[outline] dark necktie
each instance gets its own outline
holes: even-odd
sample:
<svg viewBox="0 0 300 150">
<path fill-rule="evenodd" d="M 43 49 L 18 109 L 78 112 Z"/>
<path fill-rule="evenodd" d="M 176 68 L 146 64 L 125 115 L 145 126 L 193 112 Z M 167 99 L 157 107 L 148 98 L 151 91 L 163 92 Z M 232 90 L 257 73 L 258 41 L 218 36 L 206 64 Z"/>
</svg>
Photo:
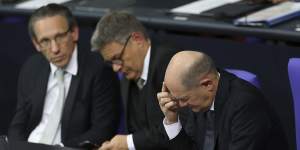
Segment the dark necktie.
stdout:
<svg viewBox="0 0 300 150">
<path fill-rule="evenodd" d="M 211 110 L 205 113 L 206 121 L 206 130 L 205 137 L 204 141 L 203 150 L 214 150 L 215 145 L 214 130 L 214 111 Z"/>
</svg>

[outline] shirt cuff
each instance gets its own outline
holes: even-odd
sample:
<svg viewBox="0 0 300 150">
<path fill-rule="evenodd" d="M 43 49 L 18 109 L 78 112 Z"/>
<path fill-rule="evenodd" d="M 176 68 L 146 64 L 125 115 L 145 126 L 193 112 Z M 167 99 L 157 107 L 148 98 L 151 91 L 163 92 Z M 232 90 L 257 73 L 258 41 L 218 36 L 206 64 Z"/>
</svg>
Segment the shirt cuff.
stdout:
<svg viewBox="0 0 300 150">
<path fill-rule="evenodd" d="M 62 147 L 64 147 L 64 145 L 61 141 L 58 145 Z"/>
<path fill-rule="evenodd" d="M 180 132 L 182 128 L 182 126 L 180 122 L 179 117 L 178 118 L 178 122 L 171 124 L 166 124 L 166 121 L 164 117 L 163 124 L 169 138 L 169 140 L 171 140 L 175 138 Z"/>
<path fill-rule="evenodd" d="M 136 150 L 134 145 L 133 138 L 132 134 L 131 134 L 127 136 L 127 140 L 128 150 Z"/>
</svg>

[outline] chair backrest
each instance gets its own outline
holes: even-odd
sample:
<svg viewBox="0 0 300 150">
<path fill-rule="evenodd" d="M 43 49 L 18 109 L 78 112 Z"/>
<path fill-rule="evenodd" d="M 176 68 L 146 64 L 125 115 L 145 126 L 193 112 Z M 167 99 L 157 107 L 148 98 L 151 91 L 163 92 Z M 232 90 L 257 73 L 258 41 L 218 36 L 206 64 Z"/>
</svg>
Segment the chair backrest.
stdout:
<svg viewBox="0 0 300 150">
<path fill-rule="evenodd" d="M 256 75 L 250 72 L 244 70 L 234 69 L 230 69 L 229 68 L 225 69 L 225 70 L 233 74 L 242 79 L 247 81 L 258 88 L 260 88 L 260 84 L 258 79 Z"/>
<path fill-rule="evenodd" d="M 289 62 L 288 63 L 288 72 L 290 83 L 293 98 L 294 108 L 295 122 L 296 138 L 297 150 L 300 150 L 300 58 L 290 58 Z"/>
</svg>

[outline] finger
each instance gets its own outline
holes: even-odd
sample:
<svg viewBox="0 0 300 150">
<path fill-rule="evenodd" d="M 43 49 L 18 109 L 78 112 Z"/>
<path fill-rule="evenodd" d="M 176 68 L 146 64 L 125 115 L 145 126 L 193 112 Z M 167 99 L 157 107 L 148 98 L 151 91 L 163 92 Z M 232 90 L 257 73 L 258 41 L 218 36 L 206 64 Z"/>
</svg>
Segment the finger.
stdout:
<svg viewBox="0 0 300 150">
<path fill-rule="evenodd" d="M 170 96 L 168 92 L 159 92 L 161 93 L 157 93 L 157 97 L 159 101 L 161 98 L 169 98 Z"/>
<path fill-rule="evenodd" d="M 167 102 L 168 103 L 172 101 L 170 98 L 161 98 L 160 102 L 159 103 L 160 105 L 164 107 L 164 104 L 165 106 Z"/>
<path fill-rule="evenodd" d="M 105 145 L 109 144 L 110 142 L 111 141 L 106 141 L 102 143 L 102 146 Z"/>
<path fill-rule="evenodd" d="M 172 101 L 171 101 L 167 103 L 165 103 L 164 107 L 169 110 L 172 110 L 177 107 L 177 106 L 176 102 Z"/>
<path fill-rule="evenodd" d="M 100 148 L 99 150 L 110 150 L 112 148 L 112 144 L 109 143 L 111 142 L 104 142 Z"/>
<path fill-rule="evenodd" d="M 179 108 L 179 107 L 178 103 L 173 101 L 175 104 L 176 105 L 170 106 L 169 110 L 173 111 L 177 111 Z"/>
<path fill-rule="evenodd" d="M 162 90 L 160 91 L 164 92 L 167 92 L 167 89 L 165 85 L 165 82 L 163 82 L 162 86 Z"/>
</svg>

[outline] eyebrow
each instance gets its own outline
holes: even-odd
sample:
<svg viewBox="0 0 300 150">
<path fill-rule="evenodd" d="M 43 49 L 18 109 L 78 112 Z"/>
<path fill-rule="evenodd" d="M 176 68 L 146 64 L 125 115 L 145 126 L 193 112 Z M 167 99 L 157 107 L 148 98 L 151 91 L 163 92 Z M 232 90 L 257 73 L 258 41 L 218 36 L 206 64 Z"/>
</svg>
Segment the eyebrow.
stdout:
<svg viewBox="0 0 300 150">
<path fill-rule="evenodd" d="M 184 100 L 188 98 L 188 96 L 180 96 L 176 97 L 172 95 L 171 94 L 171 99 L 175 101 L 177 101 Z"/>
<path fill-rule="evenodd" d="M 167 91 L 169 94 L 172 100 L 177 101 L 181 100 L 179 99 L 185 99 L 189 97 L 187 96 L 177 96 L 177 97 L 172 94 L 171 93 L 171 92 L 167 86 L 166 83 L 164 86 L 166 87 Z"/>
</svg>

